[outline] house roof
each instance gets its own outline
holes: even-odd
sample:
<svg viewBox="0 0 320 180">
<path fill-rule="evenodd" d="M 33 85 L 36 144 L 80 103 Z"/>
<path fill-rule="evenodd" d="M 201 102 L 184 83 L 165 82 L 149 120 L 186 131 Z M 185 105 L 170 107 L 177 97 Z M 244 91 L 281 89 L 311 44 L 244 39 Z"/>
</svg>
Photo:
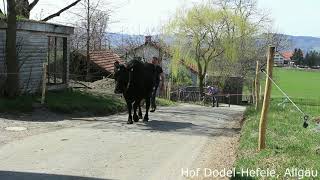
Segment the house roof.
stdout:
<svg viewBox="0 0 320 180">
<path fill-rule="evenodd" d="M 288 51 L 280 53 L 284 58 L 284 60 L 291 60 L 292 55 L 293 57 L 293 52 Z"/>
<path fill-rule="evenodd" d="M 184 60 L 181 60 L 180 63 L 183 64 L 183 65 L 194 73 L 198 73 L 198 69 L 196 65 L 190 64 L 186 64 Z"/>
<path fill-rule="evenodd" d="M 91 61 L 97 65 L 101 68 L 109 72 L 114 72 L 114 63 L 117 61 L 123 64 L 124 62 L 117 54 L 111 51 L 107 50 L 108 51 L 104 50 L 106 51 L 94 51 L 90 52 L 90 61 Z"/>
<path fill-rule="evenodd" d="M 136 50 L 142 48 L 148 45 L 154 47 L 156 49 L 161 50 L 161 46 L 157 43 L 152 41 L 151 42 L 147 42 L 140 45 L 133 49 Z"/>
</svg>

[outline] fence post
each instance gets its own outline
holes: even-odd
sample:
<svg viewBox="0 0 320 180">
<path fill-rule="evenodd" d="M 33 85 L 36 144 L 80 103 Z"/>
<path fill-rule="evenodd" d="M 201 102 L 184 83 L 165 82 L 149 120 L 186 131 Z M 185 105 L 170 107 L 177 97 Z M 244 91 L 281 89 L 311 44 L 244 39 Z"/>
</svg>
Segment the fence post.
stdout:
<svg viewBox="0 0 320 180">
<path fill-rule="evenodd" d="M 255 83 L 255 88 L 254 86 L 255 92 L 255 108 L 257 111 L 259 104 L 260 100 L 259 93 L 259 89 L 260 91 L 259 86 L 259 77 L 260 79 L 259 73 L 260 69 L 259 68 L 259 61 L 256 61 L 256 68 Z"/>
<path fill-rule="evenodd" d="M 269 78 L 267 76 L 266 78 L 265 92 L 264 97 L 263 104 L 260 121 L 259 130 L 259 145 L 258 150 L 260 151 L 264 149 L 265 149 L 266 145 L 265 140 L 266 142 L 266 136 L 267 118 L 270 100 L 271 90 L 271 82 Z M 267 73 L 270 78 L 272 78 L 273 63 L 275 50 L 275 47 L 271 46 L 272 47 L 269 47 L 267 63 Z"/>
<path fill-rule="evenodd" d="M 43 71 L 42 86 L 42 91 L 41 104 L 43 105 L 45 101 L 46 86 L 47 72 L 47 63 L 43 63 Z"/>
<path fill-rule="evenodd" d="M 255 88 L 254 90 L 255 86 L 255 79 L 253 79 L 251 86 L 251 90 L 252 104 L 255 104 L 256 100 L 255 95 Z"/>
</svg>

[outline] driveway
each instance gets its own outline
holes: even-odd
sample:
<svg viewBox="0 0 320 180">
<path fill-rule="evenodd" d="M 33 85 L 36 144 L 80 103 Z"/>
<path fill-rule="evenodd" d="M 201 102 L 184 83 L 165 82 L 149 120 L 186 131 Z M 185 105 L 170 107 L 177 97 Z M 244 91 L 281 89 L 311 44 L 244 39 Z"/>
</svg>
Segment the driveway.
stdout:
<svg viewBox="0 0 320 180">
<path fill-rule="evenodd" d="M 203 179 L 203 175 L 195 176 L 188 173 L 197 168 L 207 168 L 216 169 L 231 168 L 235 159 L 235 151 L 240 131 L 240 122 L 245 108 L 238 106 L 215 108 L 183 104 L 175 107 L 162 107 L 154 113 L 150 113 L 150 122 L 146 123 L 140 122 L 130 125 L 126 125 L 127 115 L 123 114 L 109 116 L 105 117 L 75 118 L 54 122 L 46 122 L 46 131 L 31 132 L 34 127 L 30 124 L 24 124 L 30 133 L 24 137 L 12 138 L 12 134 L 21 132 L 10 132 L 0 138 L 12 139 L 0 145 L 0 179 L 33 179 L 122 179 L 160 179 Z M 43 122 L 38 122 L 40 130 Z M 49 126 L 54 126 L 50 130 Z M 19 122 L 14 125 L 19 125 Z"/>
</svg>

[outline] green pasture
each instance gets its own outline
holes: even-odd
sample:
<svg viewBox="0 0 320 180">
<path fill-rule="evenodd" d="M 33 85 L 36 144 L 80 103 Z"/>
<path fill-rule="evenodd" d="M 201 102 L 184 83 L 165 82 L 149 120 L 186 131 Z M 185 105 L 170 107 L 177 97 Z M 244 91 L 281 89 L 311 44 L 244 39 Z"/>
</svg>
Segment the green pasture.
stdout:
<svg viewBox="0 0 320 180">
<path fill-rule="evenodd" d="M 243 125 L 235 166 L 237 170 L 246 169 L 255 170 L 258 168 L 265 170 L 275 170 L 277 177 L 245 177 L 238 175 L 232 179 L 298 179 L 302 178 L 307 179 L 320 179 L 320 174 L 317 177 L 297 176 L 292 177 L 285 173 L 291 168 L 296 168 L 299 170 L 320 170 L 320 131 L 315 122 L 315 118 L 320 117 L 320 72 L 314 72 L 290 69 L 278 68 L 274 68 L 274 79 L 277 83 L 293 100 L 303 111 L 310 115 L 309 128 L 303 128 L 303 115 L 297 111 L 293 105 L 284 99 L 280 91 L 273 85 L 271 104 L 268 115 L 267 136 L 266 142 L 267 148 L 260 152 L 257 151 L 258 143 L 259 122 L 261 109 L 257 111 L 252 107 L 248 107 L 245 116 L 245 121 Z M 263 84 L 265 79 L 262 76 Z"/>
<path fill-rule="evenodd" d="M 320 100 L 320 71 L 312 71 L 295 69 L 275 68 L 274 69 L 273 78 L 275 81 L 280 87 L 284 91 L 291 97 L 295 98 L 318 99 Z M 273 85 L 272 92 L 272 96 L 275 97 L 281 97 L 282 93 Z M 265 82 L 265 75 L 262 75 L 262 79 L 261 82 L 263 86 Z"/>
</svg>

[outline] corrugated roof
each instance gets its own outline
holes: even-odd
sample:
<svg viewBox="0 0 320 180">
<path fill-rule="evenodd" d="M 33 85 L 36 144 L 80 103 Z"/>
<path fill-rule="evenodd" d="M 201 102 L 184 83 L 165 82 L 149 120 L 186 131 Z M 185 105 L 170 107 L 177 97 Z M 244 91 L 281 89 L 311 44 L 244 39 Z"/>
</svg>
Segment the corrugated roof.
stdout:
<svg viewBox="0 0 320 180">
<path fill-rule="evenodd" d="M 114 72 L 114 64 L 117 60 L 118 61 L 122 64 L 125 62 L 115 53 L 111 51 L 92 51 L 94 52 L 90 52 L 90 61 L 94 62 L 97 65 L 101 68 L 109 72 Z"/>
</svg>

